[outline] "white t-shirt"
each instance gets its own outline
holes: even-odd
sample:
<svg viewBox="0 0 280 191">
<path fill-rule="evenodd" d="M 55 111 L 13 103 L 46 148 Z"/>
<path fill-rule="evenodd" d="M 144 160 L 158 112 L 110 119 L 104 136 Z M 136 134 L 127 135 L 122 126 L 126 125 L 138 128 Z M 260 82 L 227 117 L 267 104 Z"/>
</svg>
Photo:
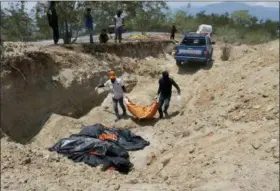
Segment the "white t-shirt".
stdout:
<svg viewBox="0 0 280 191">
<path fill-rule="evenodd" d="M 113 84 L 111 81 L 111 80 L 106 81 L 104 85 L 104 86 L 109 88 L 111 93 L 113 97 L 113 98 L 118 99 L 122 98 L 124 93 L 122 88 L 123 84 L 122 80 L 118 78 L 117 77 Z"/>
<path fill-rule="evenodd" d="M 119 18 L 116 14 L 114 18 L 116 19 L 116 28 L 123 26 L 122 25 L 123 20 L 124 16 L 122 14 Z"/>
</svg>

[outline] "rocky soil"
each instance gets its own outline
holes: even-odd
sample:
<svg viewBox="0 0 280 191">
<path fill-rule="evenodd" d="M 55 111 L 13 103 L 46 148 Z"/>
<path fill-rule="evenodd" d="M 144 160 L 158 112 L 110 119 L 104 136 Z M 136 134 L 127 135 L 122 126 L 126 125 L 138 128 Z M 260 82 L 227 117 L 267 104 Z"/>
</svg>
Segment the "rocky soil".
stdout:
<svg viewBox="0 0 280 191">
<path fill-rule="evenodd" d="M 279 41 L 274 41 L 266 44 L 254 46 L 241 45 L 232 47 L 231 58 L 227 61 L 222 61 L 220 48 L 224 45 L 219 43 L 215 45 L 213 65 L 203 68 L 195 64 L 178 68 L 172 56 L 168 54 L 142 58 L 121 58 L 107 54 L 93 55 L 89 53 L 80 53 L 77 49 L 67 50 L 63 55 L 60 47 L 52 47 L 44 48 L 41 53 L 49 54 L 56 65 L 69 65 L 71 72 L 65 67 L 58 67 L 58 72 L 59 79 L 72 82 L 72 78 L 78 79 L 87 72 L 101 73 L 99 79 L 121 59 L 128 66 L 127 72 L 121 68 L 119 74 L 123 73 L 127 83 L 134 82 L 128 95 L 135 103 L 150 104 L 157 91 L 158 85 L 158 79 L 163 70 L 168 70 L 182 89 L 182 100 L 176 100 L 177 91 L 173 88 L 173 95 L 169 111 L 170 117 L 162 120 L 138 121 L 131 116 L 114 123 L 115 118 L 109 96 L 100 105 L 87 102 L 90 111 L 73 116 L 60 113 L 51 109 L 52 113 L 43 125 L 35 131 L 18 122 L 14 122 L 13 131 L 9 131 L 11 122 L 2 129 L 5 135 L 1 140 L 1 190 L 92 190 L 109 191 L 113 190 L 130 191 L 172 191 L 185 191 L 189 190 L 198 191 L 236 191 L 279 190 L 279 62 Z M 84 164 L 73 162 L 55 153 L 50 152 L 46 149 L 60 139 L 80 130 L 82 124 L 87 125 L 98 122 L 108 126 L 114 125 L 122 128 L 128 128 L 147 139 L 151 144 L 143 150 L 129 153 L 135 168 L 127 175 L 122 175 L 114 171 L 103 172 L 99 168 L 92 168 Z M 29 132 L 37 132 L 27 144 L 17 143 L 21 135 L 25 135 Z M 12 103 L 10 110 L 1 109 L 1 118 L 18 108 L 14 108 Z M 102 91 L 92 95 L 103 100 L 107 95 Z M 88 88 L 93 87 L 95 79 L 90 78 Z M 18 114 L 10 117 L 10 121 L 16 121 Z M 10 84 L 4 82 L 4 88 L 8 88 Z M 26 111 L 28 115 L 34 107 L 30 105 L 30 110 Z M 95 66 L 95 70 L 91 67 L 85 67 L 91 64 Z M 26 134 L 20 131 L 21 127 L 25 129 Z M 13 90 L 9 90 L 9 95 L 13 95 Z M 28 46 L 21 49 L 27 52 Z M 70 82 L 69 87 L 76 88 Z M 54 103 L 61 103 L 57 99 Z M 19 133 L 12 133 L 17 129 Z M 37 96 L 46 99 L 43 95 Z M 26 101 L 27 96 L 21 99 Z M 10 107 L 6 104 L 5 109 Z M 64 78 L 60 77 L 65 73 Z M 21 74 L 16 77 L 20 78 Z"/>
</svg>

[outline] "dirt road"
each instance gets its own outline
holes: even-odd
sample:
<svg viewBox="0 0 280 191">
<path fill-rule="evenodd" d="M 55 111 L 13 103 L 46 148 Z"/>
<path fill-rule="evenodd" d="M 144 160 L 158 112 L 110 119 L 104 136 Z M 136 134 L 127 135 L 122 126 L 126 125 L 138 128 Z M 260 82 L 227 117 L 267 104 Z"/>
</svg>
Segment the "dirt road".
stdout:
<svg viewBox="0 0 280 191">
<path fill-rule="evenodd" d="M 115 116 L 111 114 L 113 110 L 109 98 L 100 105 L 92 109 L 85 115 L 77 119 L 55 114 L 51 116 L 31 143 L 24 145 L 9 141 L 7 137 L 1 138 L 1 190 L 86 190 L 157 191 L 172 190 L 185 191 L 189 190 L 198 191 L 236 191 L 279 190 L 279 118 L 279 63 L 279 41 L 274 41 L 267 44 L 254 46 L 241 45 L 232 47 L 231 59 L 227 61 L 220 60 L 222 44 L 217 44 L 214 51 L 214 64 L 206 68 L 202 68 L 196 65 L 178 68 L 170 55 L 166 54 L 161 56 L 135 60 L 126 58 L 126 64 L 134 63 L 133 72 L 124 75 L 127 82 L 137 81 L 128 95 L 135 103 L 150 104 L 157 91 L 159 77 L 163 70 L 168 70 L 182 89 L 182 100 L 176 100 L 176 90 L 174 89 L 169 112 L 170 118 L 161 120 L 155 119 L 151 121 L 138 121 L 131 118 L 121 120 L 115 123 Z M 99 168 L 92 168 L 84 164 L 77 164 L 45 149 L 60 139 L 80 130 L 82 124 L 92 124 L 96 122 L 130 129 L 150 141 L 151 145 L 143 150 L 130 153 L 131 160 L 134 165 L 134 169 L 129 175 L 122 175 L 113 171 L 101 172 Z"/>
</svg>

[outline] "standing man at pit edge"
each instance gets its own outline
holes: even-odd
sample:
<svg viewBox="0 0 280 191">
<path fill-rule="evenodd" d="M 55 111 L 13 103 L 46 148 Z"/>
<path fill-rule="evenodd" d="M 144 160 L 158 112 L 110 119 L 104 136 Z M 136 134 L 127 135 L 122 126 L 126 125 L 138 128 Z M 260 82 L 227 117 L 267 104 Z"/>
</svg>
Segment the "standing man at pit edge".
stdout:
<svg viewBox="0 0 280 191">
<path fill-rule="evenodd" d="M 173 40 L 175 39 L 175 34 L 177 31 L 175 24 L 174 22 L 171 29 L 171 32 L 170 39 Z"/>
<path fill-rule="evenodd" d="M 50 27 L 52 28 L 53 32 L 53 36 L 54 44 L 57 44 L 59 39 L 59 35 L 58 18 L 57 13 L 55 7 L 55 3 L 57 2 L 51 1 L 50 4 L 50 6 L 47 13 L 48 22 Z"/>
<path fill-rule="evenodd" d="M 115 25 L 115 42 L 116 44 L 118 39 L 119 43 L 121 43 L 122 39 L 123 27 L 124 17 L 122 13 L 123 13 L 120 9 L 114 17 Z"/>
<path fill-rule="evenodd" d="M 87 8 L 86 11 L 85 16 L 84 14 L 85 21 L 85 25 L 89 33 L 90 37 L 90 43 L 91 43 L 95 42 L 93 40 L 93 35 L 94 25 L 95 25 L 93 21 L 93 19 L 91 13 L 91 8 Z"/>
</svg>

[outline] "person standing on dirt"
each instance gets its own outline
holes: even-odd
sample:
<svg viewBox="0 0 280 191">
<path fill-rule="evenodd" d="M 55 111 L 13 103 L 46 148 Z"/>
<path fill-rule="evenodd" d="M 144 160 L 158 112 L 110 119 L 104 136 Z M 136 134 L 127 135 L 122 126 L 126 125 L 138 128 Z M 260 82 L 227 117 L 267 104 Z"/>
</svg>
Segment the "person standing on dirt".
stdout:
<svg viewBox="0 0 280 191">
<path fill-rule="evenodd" d="M 123 30 L 123 26 L 124 18 L 122 14 L 122 11 L 119 10 L 117 13 L 117 16 L 116 14 L 114 18 L 115 22 L 115 41 L 116 43 L 118 39 L 120 44 L 121 43 Z"/>
<path fill-rule="evenodd" d="M 112 96 L 113 101 L 113 105 L 116 117 L 117 117 L 116 121 L 120 119 L 121 118 L 119 114 L 118 108 L 118 104 L 119 102 L 121 109 L 122 107 L 123 112 L 122 116 L 126 116 L 127 115 L 126 110 L 124 103 L 124 94 L 126 91 L 125 87 L 121 79 L 120 78 L 116 78 L 115 72 L 111 71 L 110 73 L 109 71 L 109 77 L 110 79 L 103 84 L 101 84 L 95 88 L 95 92 L 98 88 L 107 87 L 110 89 Z"/>
<path fill-rule="evenodd" d="M 90 43 L 93 43 L 93 29 L 94 25 L 93 20 L 91 13 L 91 8 L 87 8 L 86 12 L 84 18 L 85 16 L 85 25 L 89 32 L 90 36 Z"/>
<path fill-rule="evenodd" d="M 174 22 L 171 29 L 171 32 L 170 39 L 173 40 L 175 39 L 175 34 L 177 31 L 175 24 Z"/>
<path fill-rule="evenodd" d="M 159 86 L 156 98 L 157 97 L 159 96 L 158 111 L 161 119 L 162 117 L 163 119 L 163 113 L 167 116 L 168 116 L 168 112 L 167 111 L 169 107 L 169 103 L 171 98 L 172 92 L 172 85 L 175 86 L 178 92 L 178 95 L 182 94 L 181 93 L 181 91 L 179 87 L 175 81 L 171 78 L 170 79 L 169 74 L 167 71 L 163 71 L 165 72 L 162 72 L 162 78 L 159 79 Z M 164 104 L 164 109 L 162 112 L 162 108 Z"/>
<path fill-rule="evenodd" d="M 59 39 L 59 33 L 58 22 L 58 18 L 55 7 L 55 3 L 56 2 L 52 1 L 50 2 L 50 6 L 48 10 L 47 14 L 49 25 L 52 28 L 53 32 L 53 36 L 54 44 L 57 44 Z"/>
</svg>

